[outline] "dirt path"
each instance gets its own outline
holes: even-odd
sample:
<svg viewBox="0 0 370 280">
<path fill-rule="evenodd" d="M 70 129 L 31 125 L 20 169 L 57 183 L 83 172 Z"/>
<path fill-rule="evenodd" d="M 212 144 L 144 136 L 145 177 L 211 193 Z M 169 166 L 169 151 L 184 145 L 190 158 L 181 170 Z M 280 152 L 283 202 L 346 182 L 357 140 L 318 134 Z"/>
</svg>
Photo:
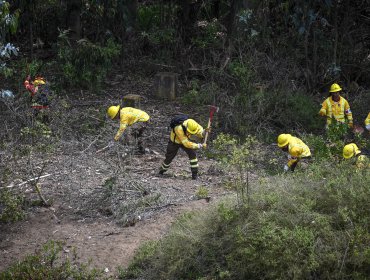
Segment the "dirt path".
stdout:
<svg viewBox="0 0 370 280">
<path fill-rule="evenodd" d="M 207 118 L 207 107 L 202 111 L 182 108 L 174 103 L 159 101 L 145 95 L 146 100 L 140 107 L 150 114 L 152 122 L 148 133 L 147 142 L 148 152 L 144 155 L 135 155 L 131 149 L 132 145 L 129 141 L 130 129 L 125 132 L 126 139 L 114 147 L 101 153 L 95 152 L 111 140 L 119 125 L 109 122 L 101 129 L 93 133 L 78 135 L 74 138 L 64 138 L 65 129 L 60 133 L 62 139 L 49 157 L 41 159 L 37 157 L 18 162 L 18 169 L 9 163 L 8 167 L 15 170 L 13 182 L 17 184 L 23 180 L 29 166 L 36 170 L 41 169 L 40 165 L 45 165 L 43 173 L 52 175 L 40 180 L 41 189 L 45 197 L 51 201 L 53 212 L 61 222 L 57 223 L 50 210 L 42 207 L 32 207 L 25 220 L 11 225 L 0 225 L 0 271 L 29 254 L 33 254 L 37 250 L 48 240 L 59 240 L 65 242 L 64 253 L 69 254 L 75 247 L 81 262 L 90 261 L 96 267 L 109 270 L 108 275 L 116 275 L 118 266 L 126 267 L 138 246 L 148 240 L 157 240 L 167 233 L 171 224 L 177 216 L 185 211 L 205 209 L 221 198 L 232 193 L 222 188 L 222 182 L 226 176 L 219 171 L 216 162 L 206 158 L 204 153 L 199 153 L 200 177 L 197 181 L 191 180 L 189 164 L 186 154 L 181 151 L 174 161 L 168 173 L 164 176 L 157 176 L 159 167 L 163 159 L 169 133 L 167 127 L 171 115 L 177 112 L 185 112 L 197 118 L 201 117 L 204 123 Z M 78 107 L 69 109 L 69 114 L 80 119 L 78 123 L 86 123 L 93 118 L 98 119 L 98 114 L 94 115 L 101 107 L 105 108 L 117 101 L 101 100 L 100 104 L 83 111 Z M 109 95 L 111 100 L 116 100 L 127 93 L 135 93 L 140 91 L 142 81 L 135 82 L 130 81 L 126 83 L 128 88 L 111 89 Z M 34 200 L 38 197 L 28 183 L 16 188 L 30 200 Z M 207 190 L 210 202 L 200 199 L 196 195 L 200 188 Z"/>
</svg>

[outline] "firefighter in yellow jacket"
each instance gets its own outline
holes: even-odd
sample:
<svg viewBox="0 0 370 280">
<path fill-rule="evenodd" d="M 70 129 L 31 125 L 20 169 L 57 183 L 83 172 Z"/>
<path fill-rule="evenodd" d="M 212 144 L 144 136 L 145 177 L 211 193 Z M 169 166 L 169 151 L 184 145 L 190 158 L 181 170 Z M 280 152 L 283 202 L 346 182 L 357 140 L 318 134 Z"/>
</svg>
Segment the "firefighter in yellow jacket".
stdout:
<svg viewBox="0 0 370 280">
<path fill-rule="evenodd" d="M 193 180 L 196 180 L 198 175 L 198 161 L 197 156 L 195 151 L 199 149 L 203 149 L 207 147 L 207 145 L 194 142 L 191 139 L 195 137 L 199 139 L 203 138 L 205 134 L 205 129 L 194 120 L 192 119 L 186 119 L 181 123 L 175 126 L 171 131 L 170 138 L 168 143 L 164 161 L 163 162 L 160 169 L 159 174 L 164 174 L 169 168 L 172 161 L 175 157 L 177 153 L 180 148 L 184 150 L 187 154 L 189 158 L 191 171 Z"/>
<path fill-rule="evenodd" d="M 134 108 L 130 107 L 126 107 L 122 108 L 118 105 L 116 106 L 110 106 L 108 109 L 107 114 L 112 120 L 119 119 L 120 121 L 120 125 L 118 130 L 113 139 L 118 142 L 127 127 L 132 125 L 138 122 L 142 122 L 142 124 L 134 129 L 133 133 L 132 133 L 137 141 L 140 154 L 145 154 L 145 150 L 143 140 L 143 134 L 146 128 L 146 123 L 149 121 L 150 117 L 147 113 L 141 110 Z"/>
<path fill-rule="evenodd" d="M 349 127 L 353 127 L 353 119 L 351 110 L 348 101 L 339 95 L 342 89 L 337 83 L 333 83 L 330 88 L 330 92 L 331 96 L 326 99 L 322 104 L 322 107 L 318 114 L 326 118 L 326 127 L 328 128 L 332 123 L 333 119 L 338 122 L 345 123 L 347 117 Z"/>
<path fill-rule="evenodd" d="M 370 112 L 365 120 L 365 125 L 366 129 L 370 132 Z"/>
<path fill-rule="evenodd" d="M 293 172 L 295 169 L 299 161 L 303 159 L 307 159 L 311 157 L 311 153 L 309 147 L 300 139 L 291 135 L 292 134 L 281 134 L 278 136 L 277 143 L 278 145 L 283 151 L 288 152 L 288 161 L 286 165 L 284 167 L 284 171 L 288 171 L 289 170 Z"/>
<path fill-rule="evenodd" d="M 362 169 L 367 167 L 370 168 L 370 159 L 369 157 L 370 153 L 367 151 L 361 151 L 355 143 L 352 143 L 345 145 L 343 149 L 343 156 L 345 159 L 349 159 L 353 157 L 357 158 L 355 163 L 357 167 Z"/>
</svg>

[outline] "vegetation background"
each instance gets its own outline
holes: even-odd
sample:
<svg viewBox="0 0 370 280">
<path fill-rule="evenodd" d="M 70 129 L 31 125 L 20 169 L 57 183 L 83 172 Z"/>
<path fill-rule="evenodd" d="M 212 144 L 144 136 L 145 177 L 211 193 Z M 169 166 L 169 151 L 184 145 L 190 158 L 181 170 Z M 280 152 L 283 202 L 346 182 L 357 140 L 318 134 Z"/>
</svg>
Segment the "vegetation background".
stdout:
<svg viewBox="0 0 370 280">
<path fill-rule="evenodd" d="M 341 149 L 348 141 L 355 141 L 362 148 L 370 148 L 368 135 L 348 135 L 339 126 L 323 135 L 325 121 L 317 116 L 322 101 L 327 97 L 329 86 L 335 82 L 343 86 L 343 95 L 350 103 L 356 124 L 362 125 L 369 111 L 370 97 L 370 2 L 361 0 L 261 0 L 179 0 L 175 1 L 103 0 L 32 0 L 0 1 L 0 90 L 10 89 L 15 95 L 16 104 L 24 103 L 23 81 L 27 75 L 43 74 L 49 80 L 57 97 L 81 98 L 76 92 L 101 99 L 101 93 L 112 70 L 124 70 L 134 77 L 152 76 L 161 71 L 178 73 L 180 82 L 184 86 L 179 98 L 186 109 L 216 103 L 221 109 L 214 131 L 223 132 L 213 143 L 214 147 L 207 154 L 238 173 L 231 187 L 237 195 L 236 199 L 222 203 L 206 214 L 187 214 L 175 224 L 165 240 L 145 245 L 128 269 L 121 270 L 121 278 L 144 277 L 158 279 L 283 279 L 367 279 L 370 274 L 370 217 L 369 172 L 355 170 L 351 164 L 340 163 Z M 29 155 L 29 145 L 41 152 L 51 152 L 49 137 L 63 138 L 69 131 L 60 129 L 54 136 L 47 126 L 32 123 L 4 99 L 0 99 L 1 111 L 12 115 L 14 124 L 20 130 L 8 130 L 0 136 L 0 150 L 6 150 L 10 141 L 22 145 L 17 158 Z M 300 137 L 314 150 L 315 162 L 308 169 L 291 176 L 281 175 L 273 152 L 265 147 L 276 140 L 276 135 L 288 132 Z M 22 195 L 0 189 L 0 219 L 8 223 L 23 218 L 28 205 Z M 100 278 L 98 272 L 74 271 L 69 262 L 61 266 L 67 272 L 64 279 Z M 12 172 L 4 167 L 0 173 L 3 186 L 10 180 Z M 1 276 L 9 279 L 26 266 L 13 268 Z M 251 183 L 247 175 L 257 170 L 260 179 Z M 46 252 L 56 252 L 59 244 L 53 243 L 46 246 Z M 83 132 L 101 123 L 77 127 Z M 267 155 L 272 161 L 261 160 L 261 155 Z M 21 137 L 15 137 L 16 131 L 22 131 Z"/>
</svg>

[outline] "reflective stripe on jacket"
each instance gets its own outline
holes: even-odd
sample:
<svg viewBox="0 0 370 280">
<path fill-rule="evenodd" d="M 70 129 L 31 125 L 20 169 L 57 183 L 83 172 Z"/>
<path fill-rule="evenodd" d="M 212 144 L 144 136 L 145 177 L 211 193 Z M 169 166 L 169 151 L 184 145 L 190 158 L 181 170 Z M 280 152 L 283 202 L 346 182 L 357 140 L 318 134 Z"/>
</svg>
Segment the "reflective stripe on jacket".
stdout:
<svg viewBox="0 0 370 280">
<path fill-rule="evenodd" d="M 129 107 L 125 107 L 120 110 L 120 125 L 119 129 L 116 134 L 115 139 L 116 140 L 118 140 L 122 135 L 128 126 L 130 126 L 137 122 L 147 122 L 150 118 L 150 116 L 145 112 L 135 108 Z"/>
<path fill-rule="evenodd" d="M 319 114 L 323 116 L 327 116 L 327 123 L 328 125 L 332 123 L 332 118 L 336 119 L 336 121 L 344 123 L 345 121 L 345 116 L 347 116 L 349 122 L 351 123 L 353 122 L 352 113 L 349 104 L 347 100 L 340 96 L 340 98 L 339 102 L 335 102 L 330 95 L 322 104 L 322 107 L 319 113 Z"/>
<path fill-rule="evenodd" d="M 184 127 L 186 131 L 188 120 L 185 120 L 182 125 L 179 125 L 174 128 L 171 132 L 170 136 L 170 140 L 175 143 L 184 145 L 187 148 L 194 149 L 198 149 L 198 144 L 194 142 L 190 141 L 189 137 L 187 136 L 185 130 L 184 132 Z M 203 138 L 204 131 L 203 127 L 199 125 L 199 127 L 197 130 L 198 132 L 193 135 L 201 139 Z"/>
<path fill-rule="evenodd" d="M 311 153 L 309 147 L 300 139 L 296 137 L 292 136 L 290 140 L 288 145 L 289 159 L 287 165 L 290 167 L 302 158 L 309 157 L 311 156 Z M 301 151 L 298 155 L 293 155 L 291 152 L 293 147 L 299 147 Z"/>
</svg>

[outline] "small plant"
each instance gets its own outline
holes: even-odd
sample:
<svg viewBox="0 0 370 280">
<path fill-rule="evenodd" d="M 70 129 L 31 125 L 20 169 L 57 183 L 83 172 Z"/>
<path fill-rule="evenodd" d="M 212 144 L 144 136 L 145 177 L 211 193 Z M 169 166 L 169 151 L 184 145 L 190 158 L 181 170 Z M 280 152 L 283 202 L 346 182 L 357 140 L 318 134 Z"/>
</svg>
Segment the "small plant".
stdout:
<svg viewBox="0 0 370 280">
<path fill-rule="evenodd" d="M 345 122 L 343 123 L 333 120 L 332 119 L 332 123 L 328 126 L 327 132 L 327 136 L 328 140 L 332 142 L 336 142 L 342 140 L 344 140 L 347 136 L 349 132 L 349 129 L 348 122 Z"/>
<path fill-rule="evenodd" d="M 210 197 L 209 196 L 209 192 L 207 188 L 203 186 L 200 186 L 196 192 L 196 194 L 195 194 L 198 199 L 202 199 Z"/>
<path fill-rule="evenodd" d="M 103 184 L 103 188 L 109 193 L 112 193 L 114 185 L 115 185 L 117 181 L 117 177 L 113 176 L 115 177 L 111 177 L 105 180 Z"/>
<path fill-rule="evenodd" d="M 7 190 L 1 189 L 0 190 L 0 222 L 15 222 L 23 219 L 25 215 L 25 213 L 23 207 L 24 201 L 23 197 L 14 194 Z"/>
<path fill-rule="evenodd" d="M 85 280 L 93 280 L 108 279 L 104 277 L 102 271 L 95 269 L 90 269 L 87 264 L 81 264 L 76 261 L 75 262 L 76 256 L 67 258 L 62 255 L 63 250 L 63 246 L 62 242 L 50 241 L 44 245 L 41 250 L 34 255 L 27 256 L 23 261 L 18 262 L 2 272 L 0 272 L 0 279 L 9 280 L 17 279 L 20 280 L 32 279 L 53 280 L 57 279 L 62 280 L 76 279 Z"/>
</svg>

